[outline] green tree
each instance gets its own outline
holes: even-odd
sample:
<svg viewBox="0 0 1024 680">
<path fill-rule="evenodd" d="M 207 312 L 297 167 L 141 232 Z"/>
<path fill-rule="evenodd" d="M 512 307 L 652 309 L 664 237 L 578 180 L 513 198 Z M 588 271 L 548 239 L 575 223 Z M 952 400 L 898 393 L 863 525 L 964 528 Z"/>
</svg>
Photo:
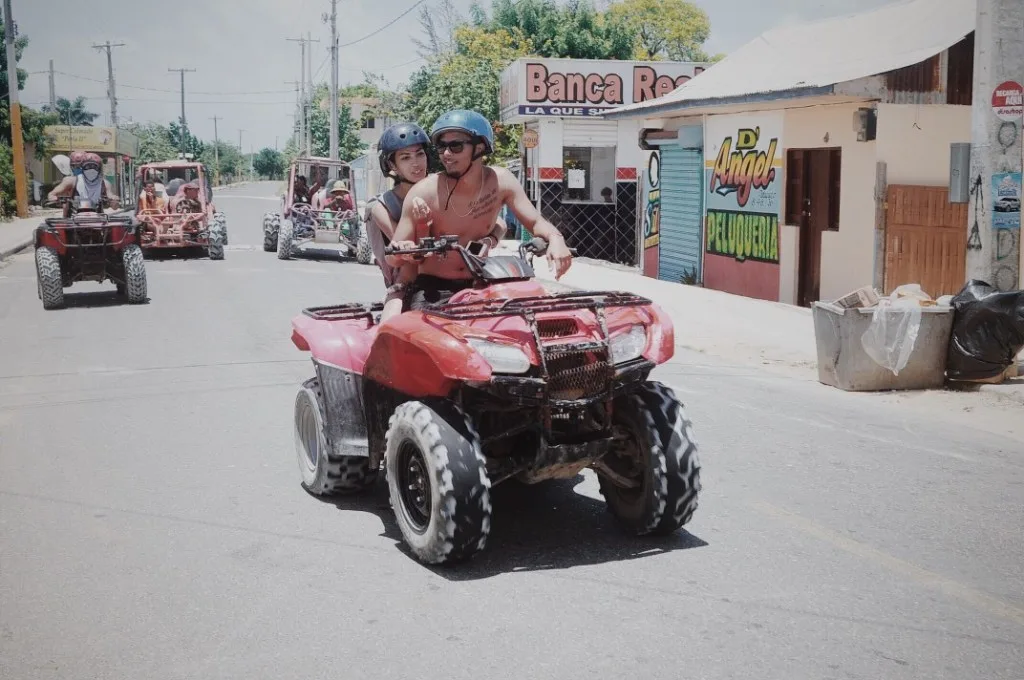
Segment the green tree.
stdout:
<svg viewBox="0 0 1024 680">
<path fill-rule="evenodd" d="M 15 178 L 13 163 L 12 136 L 8 105 L 6 101 L 0 101 L 0 214 L 7 216 L 16 213 L 16 197 L 13 190 Z M 45 158 L 49 141 L 46 137 L 44 131 L 45 126 L 56 122 L 53 116 L 36 111 L 28 107 L 21 106 L 22 130 L 23 143 L 34 145 L 36 155 L 40 160 Z M 16 74 L 19 90 L 23 89 L 28 77 L 27 71 L 16 66 L 29 43 L 28 36 L 18 35 L 16 29 L 15 46 Z M 8 66 L 5 49 L 0 49 L 0 97 L 6 98 L 8 91 Z M 0 36 L 4 29 L 2 13 L 0 13 Z M 27 178 L 28 171 L 26 167 L 25 172 Z"/>
<path fill-rule="evenodd" d="M 473 6 L 472 12 L 476 26 L 491 31 L 503 29 L 512 32 L 517 30 L 530 37 L 538 56 L 550 58 L 598 59 L 631 59 L 633 53 L 634 35 L 624 23 L 605 20 L 605 15 L 597 11 L 589 0 L 570 0 L 561 7 L 553 0 L 492 0 L 490 19 L 478 3 Z"/>
<path fill-rule="evenodd" d="M 93 113 L 87 109 L 85 97 L 79 96 L 72 101 L 66 98 L 58 97 L 53 107 L 47 104 L 42 106 L 42 111 L 56 116 L 59 124 L 75 126 L 92 126 L 99 114 Z"/>
<path fill-rule="evenodd" d="M 436 65 L 422 70 L 413 76 L 410 86 L 410 108 L 418 123 L 428 129 L 443 112 L 457 107 L 478 111 L 490 121 L 495 129 L 495 160 L 518 155 L 519 128 L 499 126 L 500 72 L 514 59 L 531 54 L 533 50 L 532 43 L 519 29 L 490 31 L 479 27 L 464 26 L 455 31 L 456 51 L 443 59 Z"/>
<path fill-rule="evenodd" d="M 319 84 L 315 90 L 310 113 L 310 130 L 312 155 L 325 157 L 329 156 L 330 146 L 330 100 L 329 89 L 326 84 Z M 358 135 L 359 125 L 352 115 L 349 105 L 340 105 L 338 109 L 338 131 L 339 159 L 348 162 L 362 154 L 366 147 Z"/>
<path fill-rule="evenodd" d="M 635 36 L 635 58 L 646 60 L 654 60 L 666 58 L 670 60 L 703 62 L 711 59 L 702 48 L 710 33 L 710 23 L 706 12 L 687 0 L 622 0 L 611 5 L 607 12 L 609 22 L 622 26 Z"/>
<path fill-rule="evenodd" d="M 187 127 L 183 129 L 179 122 L 170 122 L 167 128 L 168 140 L 175 151 L 175 158 L 182 149 L 182 134 L 184 134 L 184 145 L 185 153 L 193 154 L 194 158 L 199 158 L 203 154 L 204 148 L 204 143 L 194 136 Z"/>
<path fill-rule="evenodd" d="M 209 169 L 210 173 L 216 173 L 218 157 L 221 178 L 222 182 L 228 181 L 242 173 L 244 166 L 246 172 L 248 168 L 247 162 L 243 165 L 243 157 L 237 146 L 232 145 L 220 140 L 216 145 L 212 142 L 205 143 L 203 152 L 198 159 Z"/>
<path fill-rule="evenodd" d="M 123 127 L 137 137 L 140 143 L 138 156 L 136 160 L 137 164 L 160 162 L 177 158 L 178 148 L 172 143 L 170 133 L 166 126 L 155 123 L 138 124 L 134 123 Z"/>
<path fill-rule="evenodd" d="M 285 167 L 285 163 L 284 158 L 280 152 L 265 146 L 253 157 L 253 165 L 255 173 L 259 176 L 269 179 L 281 179 L 284 173 Z"/>
</svg>

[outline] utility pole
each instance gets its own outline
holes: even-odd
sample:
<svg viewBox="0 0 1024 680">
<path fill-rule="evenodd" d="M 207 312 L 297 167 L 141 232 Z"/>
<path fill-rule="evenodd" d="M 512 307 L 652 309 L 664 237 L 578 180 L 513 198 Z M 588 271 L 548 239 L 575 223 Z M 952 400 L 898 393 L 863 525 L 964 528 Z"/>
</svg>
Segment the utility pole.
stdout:
<svg viewBox="0 0 1024 680">
<path fill-rule="evenodd" d="M 220 184 L 219 150 L 219 144 L 218 129 L 217 122 L 221 118 L 213 115 L 212 119 L 214 123 L 215 143 L 215 183 L 218 187 Z"/>
<path fill-rule="evenodd" d="M 116 95 L 114 74 L 112 62 L 112 48 L 126 46 L 122 43 L 113 44 L 108 40 L 106 43 L 98 45 L 94 44 L 93 47 L 98 50 L 106 50 L 108 69 L 108 96 L 110 101 L 111 115 L 111 125 L 116 128 L 118 124 Z"/>
<path fill-rule="evenodd" d="M 309 108 L 309 112 L 307 115 L 307 120 L 311 120 L 312 110 L 314 98 L 314 89 L 312 67 L 312 45 L 311 32 L 307 32 L 307 44 L 309 44 L 309 48 L 306 53 L 306 62 L 308 78 L 307 83 L 307 100 Z M 312 134 L 311 129 L 311 125 L 307 123 L 306 132 L 306 145 L 307 155 L 312 155 L 311 150 Z"/>
<path fill-rule="evenodd" d="M 330 119 L 330 158 L 337 161 L 339 157 L 338 122 L 338 45 L 337 22 L 337 0 L 331 0 L 332 7 L 331 16 L 331 84 Z"/>
<path fill-rule="evenodd" d="M 302 97 L 299 89 L 300 85 L 299 81 L 285 81 L 285 84 L 291 84 L 295 85 L 297 113 L 295 114 L 298 127 L 298 130 L 294 130 L 294 122 L 293 125 L 293 136 L 296 140 L 296 149 L 301 152 L 305 138 L 305 132 L 302 113 Z"/>
<path fill-rule="evenodd" d="M 1021 209 L 995 211 L 1002 198 L 1016 198 L 1018 207 L 1021 199 L 1022 141 L 1024 118 L 1024 87 L 1020 84 L 1024 73 L 1024 4 L 1019 0 L 977 0 L 972 105 L 972 137 L 970 167 L 971 185 L 966 262 L 967 279 L 980 279 L 1005 292 L 1017 289 L 1020 284 L 1021 250 Z"/>
<path fill-rule="evenodd" d="M 187 148 L 186 143 L 188 132 L 185 110 L 185 72 L 195 72 L 195 69 L 185 69 L 187 68 L 173 69 L 168 68 L 168 72 L 180 72 L 181 86 L 181 116 L 180 133 L 181 151 L 183 158 Z"/>
<path fill-rule="evenodd" d="M 301 73 L 301 84 L 300 111 L 301 119 L 299 147 L 300 152 L 304 146 L 308 155 L 311 144 L 311 127 L 309 123 L 308 109 L 311 104 L 312 79 L 311 64 L 311 43 L 321 41 L 301 36 L 295 39 L 289 37 L 285 40 L 300 43 L 301 49 L 300 69 Z M 310 65 L 308 82 L 307 79 L 307 61 Z M 310 45 L 308 54 L 306 45 Z"/>
<path fill-rule="evenodd" d="M 51 58 L 49 61 L 49 100 L 51 111 L 56 111 L 55 79 L 54 62 Z"/>
<path fill-rule="evenodd" d="M 24 218 L 28 216 L 28 196 L 25 157 L 19 98 L 15 41 L 15 23 L 12 15 L 11 0 L 4 0 L 4 18 L 6 58 L 8 66 L 8 82 L 14 178 L 17 216 Z"/>
</svg>

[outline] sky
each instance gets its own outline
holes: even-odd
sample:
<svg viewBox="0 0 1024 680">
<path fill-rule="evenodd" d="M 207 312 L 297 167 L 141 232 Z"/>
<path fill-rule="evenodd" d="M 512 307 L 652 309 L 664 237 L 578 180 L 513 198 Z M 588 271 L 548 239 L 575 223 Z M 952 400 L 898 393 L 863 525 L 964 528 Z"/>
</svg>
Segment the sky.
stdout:
<svg viewBox="0 0 1024 680">
<path fill-rule="evenodd" d="M 311 57 L 315 80 L 330 83 L 329 26 L 320 16 L 330 12 L 332 0 L 13 0 L 12 11 L 20 32 L 31 40 L 19 65 L 31 73 L 20 101 L 36 108 L 49 101 L 48 60 L 54 60 L 56 96 L 87 96 L 90 110 L 101 115 L 95 124 L 109 125 L 110 109 L 106 93 L 107 64 L 105 51 L 92 46 L 107 41 L 126 44 L 113 49 L 119 121 L 168 123 L 180 116 L 180 74 L 167 69 L 196 69 L 185 74 L 186 116 L 190 130 L 201 139 L 213 139 L 215 115 L 219 137 L 237 145 L 240 139 L 244 151 L 276 145 L 282 149 L 291 132 L 295 103 L 295 80 L 300 80 L 300 43 L 286 40 L 311 34 L 313 40 Z M 362 83 L 364 69 L 381 73 L 393 84 L 403 83 L 423 63 L 411 38 L 423 36 L 418 19 L 420 6 L 433 6 L 437 0 L 338 0 L 339 84 Z M 711 54 L 735 50 L 764 31 L 782 24 L 850 13 L 887 4 L 892 0 L 695 0 L 709 15 L 712 33 L 704 48 Z M 344 45 L 362 38 L 397 19 L 388 29 L 350 46 Z M 466 12 L 474 0 L 454 0 L 459 10 Z"/>
</svg>

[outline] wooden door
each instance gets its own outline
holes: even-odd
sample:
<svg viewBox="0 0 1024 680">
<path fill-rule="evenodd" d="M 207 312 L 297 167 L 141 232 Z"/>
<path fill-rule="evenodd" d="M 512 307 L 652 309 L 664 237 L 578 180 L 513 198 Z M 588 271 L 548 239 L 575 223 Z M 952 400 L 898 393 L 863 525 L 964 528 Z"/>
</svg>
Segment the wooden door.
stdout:
<svg viewBox="0 0 1024 680">
<path fill-rule="evenodd" d="M 965 281 L 968 204 L 951 204 L 948 200 L 948 189 L 943 187 L 904 185 L 889 185 L 887 195 L 886 218 L 886 244 L 884 293 L 887 294 L 900 285 L 917 282 L 924 291 L 934 298 L 959 292 Z"/>
<path fill-rule="evenodd" d="M 798 285 L 797 302 L 800 306 L 809 306 L 820 297 L 822 237 L 824 231 L 838 228 L 838 216 L 841 156 L 839 149 L 791 149 L 788 154 L 788 181 L 787 204 L 791 202 L 793 207 L 787 207 L 787 223 L 799 225 Z M 799 205 L 799 213 L 792 210 Z"/>
</svg>

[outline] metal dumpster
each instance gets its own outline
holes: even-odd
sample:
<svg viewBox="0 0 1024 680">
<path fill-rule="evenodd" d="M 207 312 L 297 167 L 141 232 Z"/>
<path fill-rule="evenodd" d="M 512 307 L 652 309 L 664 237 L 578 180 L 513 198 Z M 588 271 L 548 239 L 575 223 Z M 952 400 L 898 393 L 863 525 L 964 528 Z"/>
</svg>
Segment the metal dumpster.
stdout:
<svg viewBox="0 0 1024 680">
<path fill-rule="evenodd" d="M 921 308 L 921 325 L 907 365 L 896 375 L 873 360 L 864 350 L 861 339 L 871 324 L 874 308 L 844 308 L 829 302 L 815 302 L 812 308 L 816 345 L 819 382 L 847 391 L 911 390 L 940 388 L 944 386 L 946 358 L 955 311 L 949 306 L 927 306 Z"/>
</svg>

